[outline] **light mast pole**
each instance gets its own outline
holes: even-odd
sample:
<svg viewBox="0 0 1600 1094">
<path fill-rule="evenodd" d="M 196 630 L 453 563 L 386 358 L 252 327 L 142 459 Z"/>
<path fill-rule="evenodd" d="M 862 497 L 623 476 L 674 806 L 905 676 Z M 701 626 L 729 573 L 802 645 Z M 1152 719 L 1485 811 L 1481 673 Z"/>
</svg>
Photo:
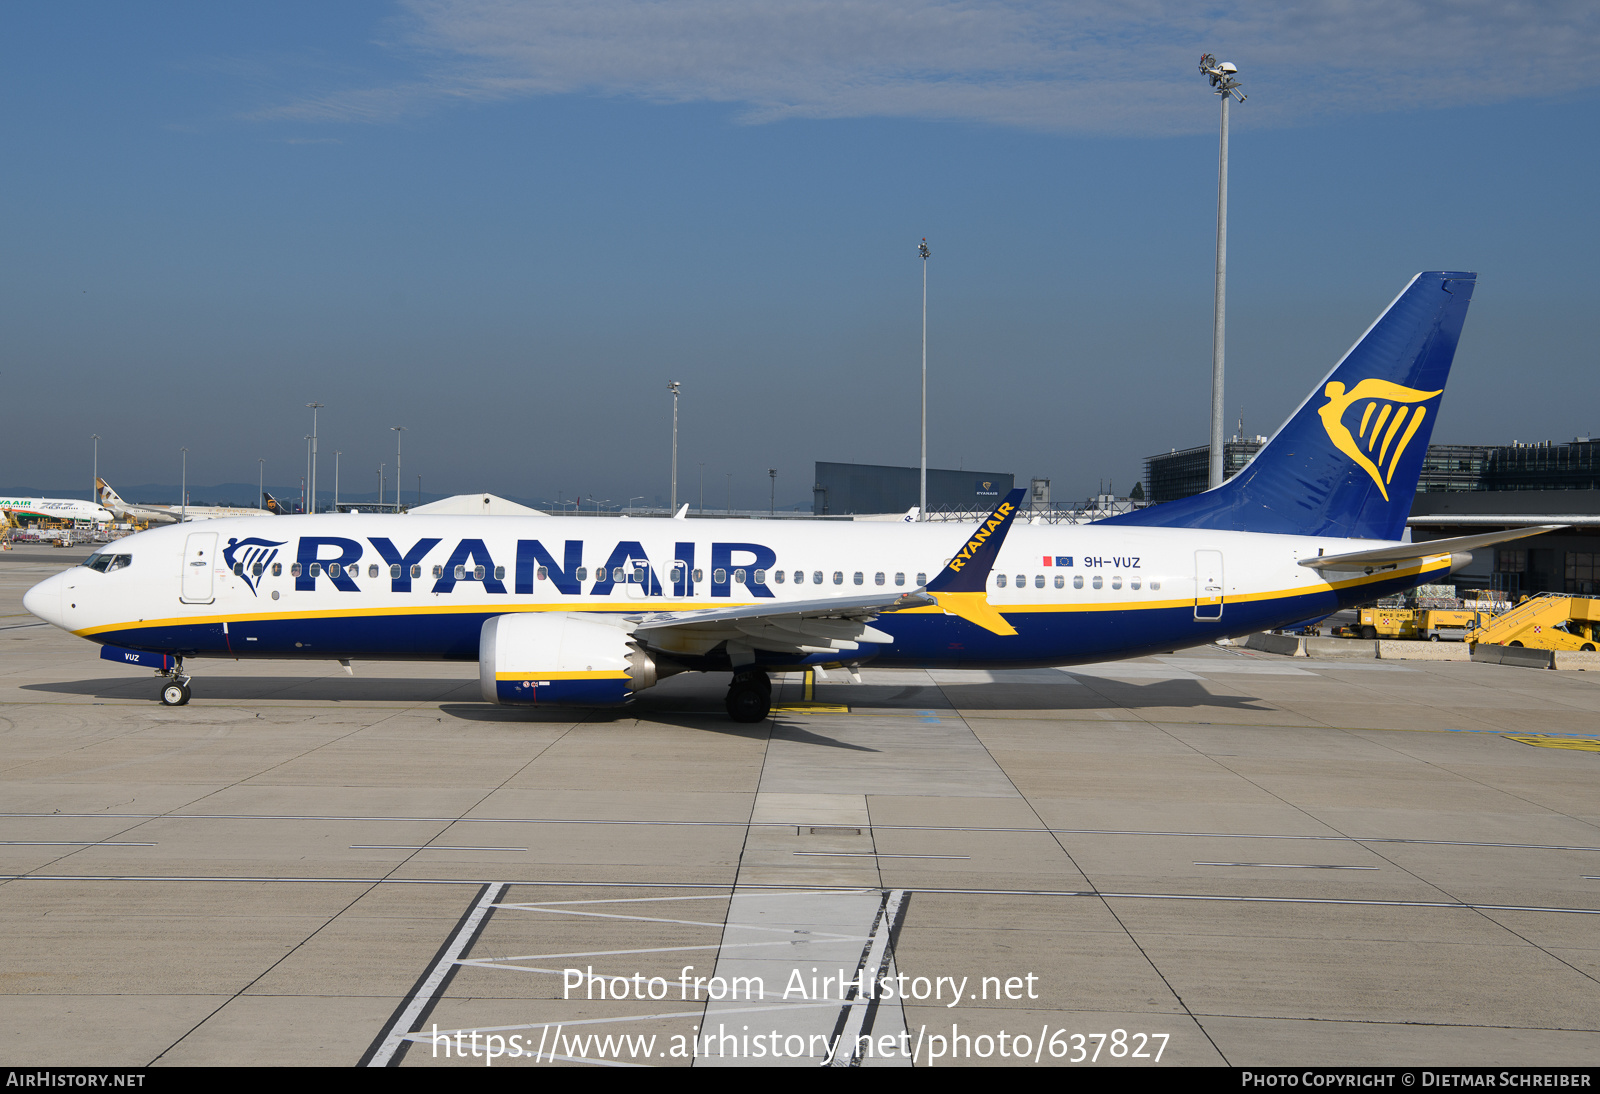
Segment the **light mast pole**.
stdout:
<svg viewBox="0 0 1600 1094">
<path fill-rule="evenodd" d="M 672 380 L 667 386 L 673 397 L 673 419 L 671 465 L 671 512 L 675 516 L 677 512 L 677 481 L 678 459 L 678 407 L 681 382 Z"/>
<path fill-rule="evenodd" d="M 920 488 L 918 520 L 927 520 L 927 428 L 926 424 L 927 390 L 927 261 L 931 254 L 924 236 L 917 251 L 922 261 L 923 282 L 922 291 L 922 363 Z"/>
<path fill-rule="evenodd" d="M 308 512 L 315 513 L 317 509 L 316 492 L 317 450 L 318 446 L 317 427 L 317 412 L 324 404 L 313 402 L 304 405 L 313 410 L 313 433 L 310 440 L 310 451 L 309 486 L 310 492 Z"/>
<path fill-rule="evenodd" d="M 396 488 L 396 495 L 395 512 L 399 513 L 401 509 L 401 447 L 402 435 L 406 428 L 402 426 L 396 426 L 390 428 L 397 433 Z M 381 495 L 378 501 L 382 502 Z"/>
<path fill-rule="evenodd" d="M 1217 241 L 1216 249 L 1211 410 L 1208 490 L 1220 486 L 1224 479 L 1224 375 L 1228 160 L 1230 100 L 1235 98 L 1242 103 L 1246 99 L 1235 76 L 1237 69 L 1231 62 L 1218 64 L 1211 54 L 1203 54 L 1199 67 L 1221 100 L 1218 183 Z"/>
</svg>

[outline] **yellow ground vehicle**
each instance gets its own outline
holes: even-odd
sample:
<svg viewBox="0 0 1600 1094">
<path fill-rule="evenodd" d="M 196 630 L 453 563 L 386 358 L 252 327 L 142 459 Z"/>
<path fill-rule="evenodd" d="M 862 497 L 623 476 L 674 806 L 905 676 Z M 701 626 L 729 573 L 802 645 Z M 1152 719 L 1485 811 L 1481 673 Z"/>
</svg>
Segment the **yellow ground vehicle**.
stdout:
<svg viewBox="0 0 1600 1094">
<path fill-rule="evenodd" d="M 1543 593 L 1525 600 L 1510 611 L 1486 621 L 1467 635 L 1468 642 L 1555 650 L 1595 651 L 1600 646 L 1600 598 L 1551 593 Z"/>
<path fill-rule="evenodd" d="M 1494 617 L 1492 612 L 1467 609 L 1427 609 L 1418 613 L 1420 617 L 1417 626 L 1418 637 L 1434 641 L 1447 640 L 1464 641 L 1473 629 L 1484 625 Z"/>
<path fill-rule="evenodd" d="M 1356 631 L 1360 637 L 1368 639 L 1412 639 L 1417 637 L 1417 617 L 1421 612 L 1414 609 L 1369 607 L 1360 609 Z"/>
<path fill-rule="evenodd" d="M 1483 625 L 1492 618 L 1492 613 L 1469 609 L 1413 609 L 1373 607 L 1361 609 L 1355 633 L 1361 638 L 1448 640 L 1465 640 L 1472 629 Z"/>
</svg>

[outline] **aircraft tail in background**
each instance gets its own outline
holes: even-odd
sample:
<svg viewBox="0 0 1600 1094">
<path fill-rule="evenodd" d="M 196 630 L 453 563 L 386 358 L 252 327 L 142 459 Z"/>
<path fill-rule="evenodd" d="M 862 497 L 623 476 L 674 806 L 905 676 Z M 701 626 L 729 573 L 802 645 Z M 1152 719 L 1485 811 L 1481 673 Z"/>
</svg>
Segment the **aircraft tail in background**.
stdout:
<svg viewBox="0 0 1600 1094">
<path fill-rule="evenodd" d="M 120 516 L 126 505 L 122 498 L 102 478 L 96 478 L 97 496 L 96 500 L 102 505 Z"/>
</svg>

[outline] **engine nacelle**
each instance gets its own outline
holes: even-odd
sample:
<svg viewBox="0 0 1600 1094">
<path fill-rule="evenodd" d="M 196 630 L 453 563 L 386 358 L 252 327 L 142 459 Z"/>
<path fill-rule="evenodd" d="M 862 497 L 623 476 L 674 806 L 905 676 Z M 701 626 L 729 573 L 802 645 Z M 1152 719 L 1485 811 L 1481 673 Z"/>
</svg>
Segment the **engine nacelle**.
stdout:
<svg viewBox="0 0 1600 1094">
<path fill-rule="evenodd" d="M 484 622 L 480 634 L 480 684 L 483 698 L 490 703 L 524 705 L 618 705 L 628 702 L 636 692 L 654 685 L 660 677 L 682 670 L 676 666 L 662 666 L 621 627 L 609 621 L 575 613 L 530 613 L 497 616 Z"/>
</svg>

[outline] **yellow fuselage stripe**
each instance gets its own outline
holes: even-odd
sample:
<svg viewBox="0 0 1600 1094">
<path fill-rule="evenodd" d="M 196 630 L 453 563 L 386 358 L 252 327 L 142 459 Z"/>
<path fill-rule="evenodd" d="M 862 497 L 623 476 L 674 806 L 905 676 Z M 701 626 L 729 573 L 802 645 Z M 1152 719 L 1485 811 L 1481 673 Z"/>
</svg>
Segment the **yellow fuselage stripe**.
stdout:
<svg viewBox="0 0 1600 1094">
<path fill-rule="evenodd" d="M 124 630 L 223 623 L 424 615 L 500 614 L 550 612 L 602 612 L 612 614 L 649 614 L 669 609 L 675 612 L 758 605 L 763 601 L 737 602 L 729 600 L 712 603 L 672 601 L 656 605 L 630 601 L 607 603 L 550 603 L 536 604 L 496 602 L 466 605 L 402 606 L 159 618 L 91 627 L 71 632 L 83 637 Z M 1438 555 L 1415 564 L 1340 581 L 1322 583 L 1302 589 L 1284 589 L 1227 595 L 1224 603 L 1262 602 L 1310 595 L 1416 575 L 1448 567 L 1450 555 Z M 1193 597 L 1158 600 L 1125 600 L 1107 603 L 1065 603 L 991 604 L 999 614 L 1106 612 L 1170 609 L 1194 605 Z M 945 610 L 935 605 L 884 614 L 942 614 Z M 764 602 L 781 612 L 782 601 Z"/>
<path fill-rule="evenodd" d="M 599 671 L 509 672 L 499 672 L 495 674 L 496 681 L 600 679 L 629 679 L 628 673 L 623 670 L 601 670 Z"/>
</svg>

